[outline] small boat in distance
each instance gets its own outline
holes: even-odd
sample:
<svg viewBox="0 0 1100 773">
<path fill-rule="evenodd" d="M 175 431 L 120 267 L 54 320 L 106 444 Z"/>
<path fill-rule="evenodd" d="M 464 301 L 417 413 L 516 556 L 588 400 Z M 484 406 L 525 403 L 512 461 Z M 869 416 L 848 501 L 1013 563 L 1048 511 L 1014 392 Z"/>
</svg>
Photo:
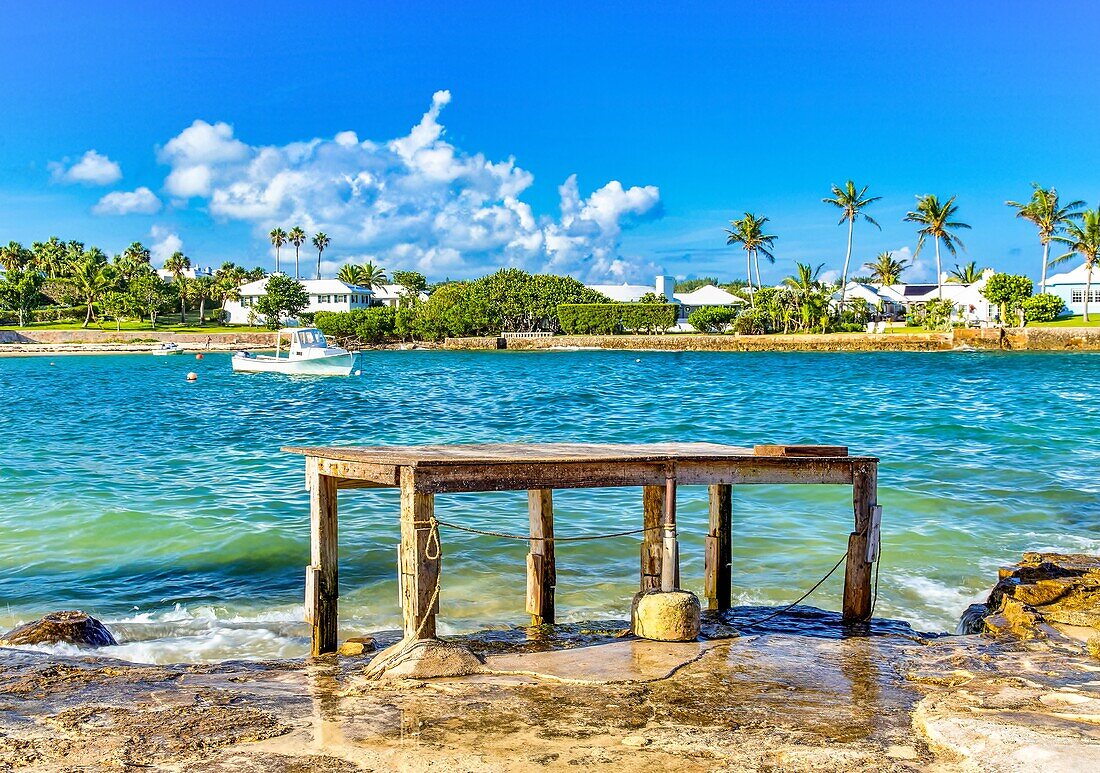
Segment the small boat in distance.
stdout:
<svg viewBox="0 0 1100 773">
<path fill-rule="evenodd" d="M 286 328 L 276 332 L 276 352 L 275 356 L 242 352 L 237 352 L 232 359 L 233 372 L 262 372 L 301 375 L 332 375 L 347 376 L 351 374 L 355 355 L 344 348 L 329 346 L 322 331 L 315 328 Z M 282 356 L 282 336 L 289 336 L 290 342 L 289 350 L 286 356 Z"/>
<path fill-rule="evenodd" d="M 160 343 L 160 346 L 152 351 L 152 354 L 156 356 L 163 356 L 183 353 L 183 349 L 177 344 L 173 342 Z"/>
</svg>

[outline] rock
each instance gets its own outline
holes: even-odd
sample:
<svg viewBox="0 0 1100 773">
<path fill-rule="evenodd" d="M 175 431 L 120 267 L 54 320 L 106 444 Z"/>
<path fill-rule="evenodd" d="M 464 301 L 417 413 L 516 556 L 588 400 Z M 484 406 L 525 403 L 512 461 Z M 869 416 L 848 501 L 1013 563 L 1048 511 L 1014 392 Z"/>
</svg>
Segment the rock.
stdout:
<svg viewBox="0 0 1100 773">
<path fill-rule="evenodd" d="M 984 605 L 975 605 L 965 612 L 960 626 L 967 633 L 981 633 L 1025 639 L 1044 638 L 1051 635 L 1062 635 L 1088 642 L 1100 635 L 1100 557 L 1081 554 L 1025 553 L 1023 560 L 1013 566 L 1000 569 L 1000 579 Z"/>
<path fill-rule="evenodd" d="M 12 646 L 65 643 L 89 648 L 118 645 L 111 633 L 101 622 L 82 611 L 60 611 L 49 614 L 38 620 L 19 626 L 0 637 L 0 646 Z"/>
<path fill-rule="evenodd" d="M 366 652 L 372 652 L 376 649 L 375 638 L 368 636 L 350 637 L 343 642 L 338 649 L 338 654 L 349 657 L 362 655 Z"/>
<path fill-rule="evenodd" d="M 633 735 L 624 737 L 621 741 L 622 745 L 633 748 L 641 748 L 650 745 L 651 739 L 643 736 Z"/>
<path fill-rule="evenodd" d="M 419 640 L 409 646 L 404 640 L 387 648 L 373 658 L 367 668 L 366 675 L 373 678 L 394 679 L 404 678 L 417 679 L 464 676 L 481 672 L 484 668 L 481 660 L 464 646 L 435 639 Z"/>
<path fill-rule="evenodd" d="M 682 590 L 665 591 L 652 590 L 641 592 L 635 595 L 632 605 L 632 625 L 635 635 L 643 638 L 660 641 L 694 641 L 700 633 L 700 604 L 698 598 L 692 593 Z"/>
</svg>

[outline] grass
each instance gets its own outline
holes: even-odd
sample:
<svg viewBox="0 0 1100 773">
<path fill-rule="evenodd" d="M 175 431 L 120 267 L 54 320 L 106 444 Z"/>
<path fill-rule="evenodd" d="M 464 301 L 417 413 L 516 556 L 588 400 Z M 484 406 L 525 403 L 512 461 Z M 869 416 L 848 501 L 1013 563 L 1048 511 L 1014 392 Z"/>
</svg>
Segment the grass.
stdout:
<svg viewBox="0 0 1100 773">
<path fill-rule="evenodd" d="M 231 326 L 217 325 L 209 322 L 199 326 L 197 315 L 193 315 L 186 324 L 180 324 L 177 315 L 159 319 L 155 329 L 146 320 L 136 321 L 122 321 L 120 331 L 147 331 L 181 333 L 231 333 L 251 331 L 263 332 L 264 328 L 251 327 L 240 325 Z M 21 328 L 16 325 L 1 325 L 0 330 L 22 330 L 27 331 L 60 330 L 95 330 L 103 332 L 113 332 L 119 329 L 114 321 L 94 321 L 84 329 L 81 322 L 62 321 L 33 323 Z"/>
<path fill-rule="evenodd" d="M 1082 314 L 1058 319 L 1052 322 L 1033 322 L 1028 324 L 1028 327 L 1036 327 L 1040 328 L 1053 327 L 1100 327 L 1100 308 L 1095 312 L 1090 314 L 1090 319 L 1088 323 L 1084 322 Z"/>
</svg>

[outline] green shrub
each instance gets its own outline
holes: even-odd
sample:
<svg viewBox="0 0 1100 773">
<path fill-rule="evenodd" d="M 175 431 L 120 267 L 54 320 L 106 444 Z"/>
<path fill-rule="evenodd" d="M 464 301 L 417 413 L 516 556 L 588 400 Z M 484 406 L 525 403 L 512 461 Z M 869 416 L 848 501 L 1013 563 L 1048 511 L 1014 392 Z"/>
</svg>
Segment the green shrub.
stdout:
<svg viewBox="0 0 1100 773">
<path fill-rule="evenodd" d="M 677 307 L 671 304 L 612 303 L 568 303 L 557 306 L 557 314 L 562 330 L 568 335 L 608 335 L 623 331 L 650 333 L 671 328 L 676 324 Z"/>
<path fill-rule="evenodd" d="M 1026 322 L 1048 322 L 1053 321 L 1065 311 L 1065 304 L 1061 297 L 1051 294 L 1045 293 L 1030 297 L 1022 301 Z"/>
<path fill-rule="evenodd" d="M 364 309 L 358 309 L 346 312 L 315 312 L 313 324 L 329 337 L 337 341 L 361 345 L 382 343 L 392 338 L 394 333 L 395 310 L 390 307 L 375 307 Z"/>
<path fill-rule="evenodd" d="M 697 331 L 703 333 L 714 333 L 723 331 L 739 317 L 739 310 L 734 307 L 702 307 L 690 312 L 687 321 Z"/>
</svg>

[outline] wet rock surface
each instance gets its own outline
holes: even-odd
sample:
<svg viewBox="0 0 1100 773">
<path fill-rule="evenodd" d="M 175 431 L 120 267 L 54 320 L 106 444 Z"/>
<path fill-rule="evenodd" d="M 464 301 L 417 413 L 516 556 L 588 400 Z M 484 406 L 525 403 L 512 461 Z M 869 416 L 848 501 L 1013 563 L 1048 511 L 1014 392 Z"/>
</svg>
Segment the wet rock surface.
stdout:
<svg viewBox="0 0 1100 773">
<path fill-rule="evenodd" d="M 91 648 L 116 645 L 117 641 L 108 629 L 100 621 L 81 611 L 58 611 L 18 627 L 0 636 L 0 646 L 13 646 L 66 643 L 80 647 Z"/>
<path fill-rule="evenodd" d="M 1001 569 L 1000 578 L 986 604 L 969 609 L 963 623 L 971 630 L 993 635 L 1029 639 L 1063 636 L 1082 642 L 1092 651 L 1100 651 L 1100 557 L 1080 554 L 1026 553 L 1020 563 Z"/>
</svg>

